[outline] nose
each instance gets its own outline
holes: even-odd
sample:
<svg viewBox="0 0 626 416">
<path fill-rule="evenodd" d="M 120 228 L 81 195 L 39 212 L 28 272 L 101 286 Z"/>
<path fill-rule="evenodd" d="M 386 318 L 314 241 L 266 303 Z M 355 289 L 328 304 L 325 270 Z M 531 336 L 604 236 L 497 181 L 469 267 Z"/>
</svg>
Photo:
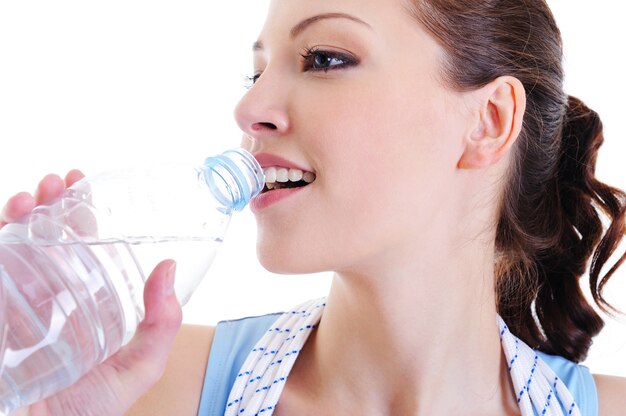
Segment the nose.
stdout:
<svg viewBox="0 0 626 416">
<path fill-rule="evenodd" d="M 290 127 L 290 121 L 288 116 L 286 95 L 288 90 L 284 86 L 276 82 L 272 83 L 266 71 L 238 103 L 235 109 L 235 118 L 238 125 L 245 135 L 256 140 L 262 140 L 274 137 L 279 137 L 289 131 Z"/>
</svg>

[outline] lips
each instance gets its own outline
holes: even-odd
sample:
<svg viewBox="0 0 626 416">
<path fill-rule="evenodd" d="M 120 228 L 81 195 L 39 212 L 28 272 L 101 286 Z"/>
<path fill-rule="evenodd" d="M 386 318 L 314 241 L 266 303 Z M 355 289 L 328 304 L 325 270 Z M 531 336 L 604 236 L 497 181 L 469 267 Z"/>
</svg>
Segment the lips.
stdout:
<svg viewBox="0 0 626 416">
<path fill-rule="evenodd" d="M 265 186 L 261 194 L 256 197 L 252 200 L 251 207 L 252 211 L 257 211 L 275 203 L 299 191 L 315 181 L 316 175 L 313 171 L 277 155 L 266 153 L 259 153 L 254 156 L 262 167 L 265 175 Z"/>
<path fill-rule="evenodd" d="M 263 192 L 267 192 L 276 189 L 303 187 L 315 181 L 316 175 L 313 171 L 286 159 L 276 155 L 268 153 L 259 153 L 254 155 L 264 171 L 265 181 L 265 186 Z"/>
<path fill-rule="evenodd" d="M 302 171 L 308 171 L 312 172 L 311 169 L 307 169 L 306 167 L 299 165 L 287 159 L 274 154 L 266 153 L 258 153 L 253 155 L 257 161 L 258 161 L 262 168 L 273 167 L 280 166 L 281 167 L 298 169 Z"/>
</svg>

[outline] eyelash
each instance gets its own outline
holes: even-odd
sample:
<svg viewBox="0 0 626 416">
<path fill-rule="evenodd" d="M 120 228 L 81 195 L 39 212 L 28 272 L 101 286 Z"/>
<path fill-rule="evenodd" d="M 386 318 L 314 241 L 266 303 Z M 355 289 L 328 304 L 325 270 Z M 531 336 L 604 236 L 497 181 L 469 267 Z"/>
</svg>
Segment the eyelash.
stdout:
<svg viewBox="0 0 626 416">
<path fill-rule="evenodd" d="M 358 60 L 348 54 L 339 52 L 322 50 L 323 49 L 311 48 L 305 48 L 301 56 L 303 59 L 303 71 L 310 71 L 315 72 L 320 71 L 327 72 L 330 70 L 335 70 L 348 67 L 353 66 L 358 64 Z M 331 60 L 341 60 L 343 63 L 327 67 L 316 68 L 316 58 L 322 56 Z"/>
<path fill-rule="evenodd" d="M 357 65 L 360 62 L 354 57 L 345 53 L 327 51 L 315 48 L 304 48 L 303 52 L 299 55 L 302 57 L 302 71 L 318 72 L 320 71 L 327 72 L 330 70 L 336 70 Z M 339 60 L 343 63 L 334 65 L 328 67 L 316 68 L 316 58 L 322 56 L 323 56 L 331 60 Z M 261 75 L 261 72 L 253 75 L 245 77 L 244 84 L 245 88 L 249 89 L 254 85 Z"/>
<path fill-rule="evenodd" d="M 244 79 L 244 86 L 246 89 L 250 89 L 256 82 L 261 75 L 261 73 L 257 73 L 257 74 L 245 76 Z"/>
</svg>

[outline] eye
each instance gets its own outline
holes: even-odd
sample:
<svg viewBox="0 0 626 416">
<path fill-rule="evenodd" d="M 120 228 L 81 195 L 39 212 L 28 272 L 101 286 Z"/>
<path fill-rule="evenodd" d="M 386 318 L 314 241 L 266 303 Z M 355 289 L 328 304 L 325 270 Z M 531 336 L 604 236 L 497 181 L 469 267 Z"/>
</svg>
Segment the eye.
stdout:
<svg viewBox="0 0 626 416">
<path fill-rule="evenodd" d="M 303 71 L 325 71 L 339 69 L 358 64 L 358 60 L 348 54 L 339 52 L 310 49 L 307 48 L 303 54 L 301 54 L 303 61 Z"/>
<path fill-rule="evenodd" d="M 250 89 L 257 81 L 261 75 L 261 73 L 256 73 L 256 74 L 249 76 L 245 76 L 244 79 L 244 86 L 246 89 Z"/>
</svg>

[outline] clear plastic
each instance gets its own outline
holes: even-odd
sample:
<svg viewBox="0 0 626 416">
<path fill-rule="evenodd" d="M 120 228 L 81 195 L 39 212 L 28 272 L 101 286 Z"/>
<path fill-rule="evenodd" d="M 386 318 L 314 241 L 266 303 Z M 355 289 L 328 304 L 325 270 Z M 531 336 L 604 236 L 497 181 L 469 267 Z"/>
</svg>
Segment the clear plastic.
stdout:
<svg viewBox="0 0 626 416">
<path fill-rule="evenodd" d="M 177 260 L 175 291 L 182 305 L 187 301 L 207 271 L 225 234 L 232 213 L 243 208 L 262 189 L 264 182 L 262 169 L 250 154 L 241 149 L 233 149 L 205 160 L 201 166 L 159 165 L 149 168 L 134 168 L 104 173 L 83 179 L 72 186 L 54 204 L 37 207 L 23 222 L 6 225 L 0 232 L 0 415 L 42 399 L 74 383 L 91 368 L 115 352 L 131 338 L 144 313 L 142 297 L 144 282 L 156 264 L 167 257 Z"/>
</svg>

